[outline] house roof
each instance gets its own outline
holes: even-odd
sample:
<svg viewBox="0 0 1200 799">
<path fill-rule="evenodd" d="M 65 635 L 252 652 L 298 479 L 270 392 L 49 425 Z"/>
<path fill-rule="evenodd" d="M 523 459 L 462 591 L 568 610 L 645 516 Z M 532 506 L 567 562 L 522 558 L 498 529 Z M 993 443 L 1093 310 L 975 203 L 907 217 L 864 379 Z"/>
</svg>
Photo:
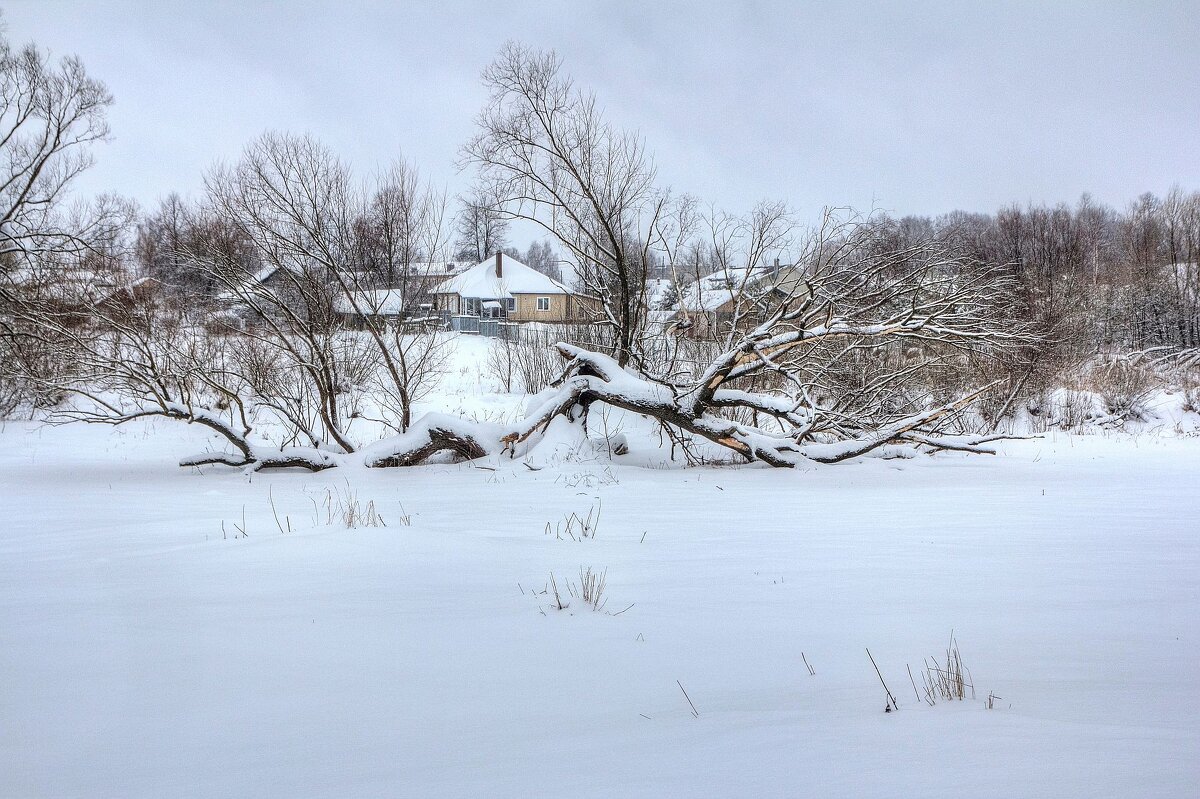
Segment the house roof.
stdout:
<svg viewBox="0 0 1200 799">
<path fill-rule="evenodd" d="M 510 298 L 518 294 L 533 294 L 546 295 L 571 293 L 565 286 L 510 257 L 504 256 L 501 260 L 501 277 L 496 277 L 496 262 L 497 256 L 493 256 L 454 277 L 442 282 L 432 289 L 435 294 L 457 294 L 464 297 L 476 297 L 488 299 Z"/>
<path fill-rule="evenodd" d="M 371 315 L 382 316 L 393 316 L 402 314 L 410 303 L 405 302 L 411 299 L 410 293 L 393 289 L 381 289 L 383 290 L 351 292 L 350 296 L 339 294 L 334 298 L 333 305 L 335 312 L 345 314 L 356 314 L 360 312 Z"/>
<path fill-rule="evenodd" d="M 724 269 L 706 276 L 684 287 L 680 293 L 680 305 L 690 311 L 715 311 L 740 296 L 748 299 L 760 296 L 770 290 L 788 295 L 805 290 L 803 271 L 795 267 L 757 267 L 750 269 L 743 267 Z"/>
<path fill-rule="evenodd" d="M 680 305 L 690 311 L 714 311 L 756 286 L 759 281 L 770 274 L 770 269 L 760 269 L 748 270 L 743 267 L 732 267 L 715 272 L 683 287 L 680 293 Z"/>
<path fill-rule="evenodd" d="M 467 261 L 414 261 L 404 264 L 397 264 L 390 271 L 390 276 L 396 280 L 428 280 L 441 281 L 461 274 L 475 264 Z M 352 285 L 368 285 L 377 284 L 383 278 L 389 276 L 389 270 L 380 267 L 356 271 L 343 269 L 343 273 Z"/>
<path fill-rule="evenodd" d="M 411 277 L 430 278 L 447 277 L 461 274 L 473 265 L 468 261 L 433 261 L 431 262 L 413 262 L 399 270 L 402 274 L 406 274 Z"/>
<path fill-rule="evenodd" d="M 778 273 L 768 284 L 769 289 L 787 297 L 798 297 L 807 296 L 809 291 L 805 272 L 801 267 L 792 266 L 781 268 Z"/>
<path fill-rule="evenodd" d="M 129 281 L 129 276 L 119 269 L 96 269 L 84 266 L 67 265 L 33 267 L 23 266 L 0 276 L 0 281 L 14 289 L 35 294 L 41 298 L 86 305 L 94 303 L 120 291 Z"/>
<path fill-rule="evenodd" d="M 284 268 L 275 264 L 262 267 L 252 274 L 247 274 L 245 278 L 240 281 L 237 289 L 228 288 L 218 293 L 215 298 L 220 302 L 236 302 L 243 293 L 253 290 L 256 286 L 263 285 Z"/>
</svg>

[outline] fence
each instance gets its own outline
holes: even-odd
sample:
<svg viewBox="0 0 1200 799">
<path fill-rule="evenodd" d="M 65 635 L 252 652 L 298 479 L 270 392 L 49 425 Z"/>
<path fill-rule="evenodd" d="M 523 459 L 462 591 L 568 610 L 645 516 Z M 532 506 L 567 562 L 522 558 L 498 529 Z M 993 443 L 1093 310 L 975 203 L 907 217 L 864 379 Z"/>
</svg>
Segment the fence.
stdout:
<svg viewBox="0 0 1200 799">
<path fill-rule="evenodd" d="M 611 351 L 612 347 L 600 327 L 585 324 L 519 323 L 504 320 L 461 315 L 452 315 L 448 312 L 440 312 L 445 329 L 454 332 L 479 335 L 490 338 L 497 338 L 515 343 L 542 346 L 551 346 L 560 341 L 566 341 L 593 350 L 603 352 Z"/>
<path fill-rule="evenodd" d="M 500 319 L 484 318 L 475 316 L 455 315 L 445 314 L 443 318 L 447 329 L 453 332 L 476 334 L 491 338 L 514 338 L 517 334 L 513 331 L 520 326 Z"/>
</svg>

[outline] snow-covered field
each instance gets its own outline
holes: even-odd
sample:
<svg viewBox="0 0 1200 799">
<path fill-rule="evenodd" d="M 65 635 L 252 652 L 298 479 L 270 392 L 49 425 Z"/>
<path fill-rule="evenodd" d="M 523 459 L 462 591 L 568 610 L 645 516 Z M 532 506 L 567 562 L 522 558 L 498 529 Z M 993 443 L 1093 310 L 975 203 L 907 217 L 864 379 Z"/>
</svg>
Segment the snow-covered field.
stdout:
<svg viewBox="0 0 1200 799">
<path fill-rule="evenodd" d="M 0 797 L 714 796 L 1194 797 L 1200 785 L 1200 498 L 1196 490 L 1200 439 L 1153 435 L 1064 436 L 1008 443 L 998 457 L 948 455 L 899 461 L 876 460 L 799 472 L 754 468 L 655 469 L 616 463 L 577 450 L 535 471 L 512 461 L 381 470 L 244 474 L 230 469 L 182 470 L 173 464 L 207 442 L 202 431 L 166 421 L 120 427 L 4 425 L 0 440 Z M 906 668 L 944 651 L 953 629 L 975 685 L 975 699 L 928 706 L 915 698 Z M 494 396 L 465 357 L 433 402 L 450 411 L 510 414 L 520 398 Z M 322 504 L 352 495 L 375 506 L 389 526 L 347 529 Z M 605 610 L 596 613 L 566 593 L 582 568 L 608 569 Z M 552 532 L 565 516 L 601 510 L 595 538 L 562 541 Z M 885 693 L 865 650 L 869 647 L 901 709 L 884 714 Z M 545 589 L 552 572 L 570 607 L 560 612 Z"/>
</svg>

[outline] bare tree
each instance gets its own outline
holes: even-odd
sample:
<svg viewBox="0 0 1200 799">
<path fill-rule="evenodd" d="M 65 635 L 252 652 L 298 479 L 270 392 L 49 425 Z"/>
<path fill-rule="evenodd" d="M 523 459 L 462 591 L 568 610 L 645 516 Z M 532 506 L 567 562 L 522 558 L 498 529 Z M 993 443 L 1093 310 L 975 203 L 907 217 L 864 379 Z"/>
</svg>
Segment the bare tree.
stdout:
<svg viewBox="0 0 1200 799">
<path fill-rule="evenodd" d="M 563 282 L 563 275 L 558 255 L 550 242 L 544 241 L 531 243 L 525 254 L 519 259 L 531 268 L 559 282 Z"/>
<path fill-rule="evenodd" d="M 159 282 L 164 293 L 182 304 L 205 304 L 212 299 L 216 289 L 214 282 L 206 270 L 198 269 L 184 257 L 188 251 L 196 249 L 198 240 L 207 238 L 214 244 L 219 240 L 226 251 L 225 260 L 243 260 L 250 249 L 245 241 L 228 234 L 233 231 L 216 229 L 214 216 L 205 214 L 173 192 L 162 200 L 156 209 L 142 218 L 137 228 L 136 255 L 138 264 L 143 273 Z"/>
<path fill-rule="evenodd" d="M 190 251 L 187 257 L 221 284 L 226 299 L 250 315 L 240 335 L 246 345 L 244 371 L 260 405 L 271 408 L 314 448 L 328 443 L 346 453 L 358 448 L 347 428 L 363 411 L 355 395 L 376 388 L 384 423 L 402 431 L 411 421 L 411 405 L 426 391 L 444 359 L 439 339 L 427 323 L 403 325 L 388 306 L 395 301 L 399 311 L 411 305 L 406 293 L 419 291 L 413 260 L 442 247 L 444 196 L 418 187 L 419 178 L 411 167 L 397 162 L 368 198 L 356 187 L 348 169 L 320 144 L 307 138 L 271 134 L 254 141 L 236 167 L 216 169 L 206 178 L 211 215 L 251 244 L 255 258 L 239 263 L 223 259 L 220 247 Z M 346 318 L 357 320 L 367 337 L 363 341 L 343 329 Z"/>
<path fill-rule="evenodd" d="M 449 351 L 436 331 L 438 323 L 421 304 L 433 282 L 443 278 L 432 270 L 446 249 L 446 194 L 422 182 L 416 167 L 399 159 L 379 178 L 366 216 L 358 228 L 370 242 L 360 268 L 360 277 L 341 302 L 352 309 L 362 326 L 379 348 L 383 368 L 373 382 L 383 416 L 378 421 L 401 433 L 412 423 L 412 406 L 431 390 L 443 371 Z M 362 284 L 387 287 L 384 291 L 361 291 Z"/>
<path fill-rule="evenodd" d="M 56 63 L 33 44 L 17 49 L 0 33 L 0 414 L 6 414 L 23 402 L 54 401 L 55 392 L 39 390 L 37 381 L 55 375 L 66 363 L 62 353 L 41 336 L 29 308 L 57 314 L 70 309 L 72 321 L 78 323 L 102 273 L 114 266 L 110 255 L 131 213 L 129 204 L 114 197 L 102 197 L 92 203 L 70 202 L 68 192 L 74 180 L 92 164 L 91 145 L 108 137 L 107 110 L 113 99 L 103 84 L 88 75 L 81 61 L 71 56 Z"/>
<path fill-rule="evenodd" d="M 456 258 L 480 263 L 506 247 L 509 222 L 507 215 L 500 209 L 504 199 L 495 195 L 494 186 L 483 184 L 475 186 L 469 195 L 460 198 L 461 209 L 456 224 Z"/>
<path fill-rule="evenodd" d="M 662 207 L 662 199 L 653 187 L 654 170 L 640 137 L 618 130 L 604 120 L 594 96 L 580 90 L 561 71 L 561 60 L 552 52 L 543 54 L 509 42 L 482 76 L 492 96 L 478 118 L 479 132 L 463 149 L 462 165 L 476 167 L 480 181 L 509 217 L 533 221 L 552 235 L 567 250 L 584 290 L 599 300 L 603 321 L 611 330 L 613 355 L 623 366 L 633 356 L 644 319 L 644 270 L 653 222 Z"/>
<path fill-rule="evenodd" d="M 40 254 L 86 249 L 89 235 L 110 221 L 103 213 L 80 218 L 64 212 L 67 190 L 73 180 L 93 163 L 89 145 L 107 138 L 109 131 L 106 114 L 113 98 L 103 83 L 89 76 L 79 58 L 63 58 L 56 66 L 48 55 L 32 44 L 15 51 L 7 39 L 0 35 L 0 153 L 3 159 L 0 174 L 0 263 L 14 263 L 12 256 L 34 257 Z"/>
</svg>

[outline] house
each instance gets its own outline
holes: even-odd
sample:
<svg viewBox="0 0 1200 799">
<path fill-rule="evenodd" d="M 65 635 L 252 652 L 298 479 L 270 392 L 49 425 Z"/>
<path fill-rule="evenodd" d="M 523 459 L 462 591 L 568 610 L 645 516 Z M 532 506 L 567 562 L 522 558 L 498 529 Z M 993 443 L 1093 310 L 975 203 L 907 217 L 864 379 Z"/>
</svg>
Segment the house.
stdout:
<svg viewBox="0 0 1200 799">
<path fill-rule="evenodd" d="M 745 321 L 754 322 L 761 318 L 763 311 L 794 294 L 808 291 L 802 271 L 794 266 L 780 266 L 777 259 L 772 266 L 748 267 L 732 267 L 717 271 L 681 288 L 674 320 L 678 329 L 688 329 L 692 335 L 704 335 L 712 331 L 727 332 L 736 311 L 745 314 Z"/>
<path fill-rule="evenodd" d="M 217 306 L 223 309 L 240 308 L 244 306 L 246 297 L 255 297 L 267 293 L 278 295 L 294 287 L 298 279 L 296 273 L 277 265 L 267 265 L 253 272 L 239 267 L 231 268 L 228 272 L 222 270 L 221 278 L 226 287 L 214 296 Z"/>
<path fill-rule="evenodd" d="M 0 276 L 0 296 L 6 295 L 39 308 L 43 312 L 54 316 L 59 323 L 69 327 L 80 327 L 92 322 L 99 304 L 129 284 L 130 279 L 120 268 L 104 265 L 51 263 L 20 267 Z"/>
<path fill-rule="evenodd" d="M 140 310 L 154 311 L 161 301 L 162 289 L 160 281 L 153 277 L 142 276 L 107 292 L 96 300 L 95 307 L 105 318 L 120 319 L 127 319 Z"/>
<path fill-rule="evenodd" d="M 368 320 L 375 323 L 423 325 L 436 318 L 431 302 L 414 302 L 412 287 L 400 288 L 344 292 L 333 297 L 333 309 L 345 325 L 354 329 L 364 329 Z"/>
<path fill-rule="evenodd" d="M 247 312 L 247 299 L 257 299 L 270 309 L 279 301 L 294 309 L 305 308 L 310 315 L 322 308 L 332 309 L 334 319 L 353 327 L 361 327 L 364 317 L 373 317 L 379 320 L 405 321 L 429 317 L 433 304 L 432 288 L 467 269 L 469 265 L 463 262 L 424 261 L 399 264 L 391 268 L 349 269 L 334 273 L 325 268 L 269 265 L 243 275 L 215 297 L 219 315 L 242 319 L 242 324 L 253 321 L 254 314 Z"/>
<path fill-rule="evenodd" d="M 436 261 L 414 261 L 386 267 L 378 266 L 359 272 L 344 272 L 345 282 L 362 297 L 355 297 L 355 304 L 379 310 L 379 315 L 391 317 L 418 316 L 433 306 L 433 289 L 450 278 L 460 275 L 474 265 L 468 262 Z M 351 305 L 347 298 L 344 305 Z"/>
<path fill-rule="evenodd" d="M 593 321 L 598 310 L 597 301 L 573 292 L 560 283 L 499 252 L 493 256 L 432 288 L 435 309 L 449 320 L 453 328 L 455 318 L 484 319 L 502 319 L 514 322 L 543 322 L 560 323 Z"/>
</svg>

